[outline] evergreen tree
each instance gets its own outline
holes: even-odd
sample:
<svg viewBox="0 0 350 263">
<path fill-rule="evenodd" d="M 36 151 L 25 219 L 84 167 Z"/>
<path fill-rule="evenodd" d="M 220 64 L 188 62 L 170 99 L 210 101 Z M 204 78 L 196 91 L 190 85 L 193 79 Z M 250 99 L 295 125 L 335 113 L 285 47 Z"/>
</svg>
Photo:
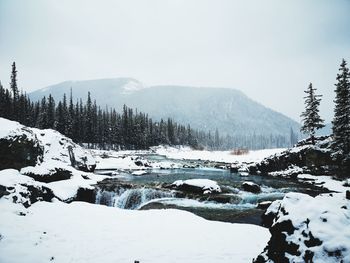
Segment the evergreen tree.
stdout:
<svg viewBox="0 0 350 263">
<path fill-rule="evenodd" d="M 72 87 L 70 90 L 70 94 L 68 110 L 66 125 L 67 125 L 66 130 L 67 136 L 70 138 L 74 139 L 74 118 L 75 120 L 74 108 L 72 92 Z"/>
<path fill-rule="evenodd" d="M 59 101 L 58 104 L 56 111 L 56 114 L 55 129 L 58 131 L 63 134 L 65 133 L 65 120 L 66 116 L 64 112 L 64 109 L 62 101 Z"/>
<path fill-rule="evenodd" d="M 48 120 L 47 107 L 46 97 L 44 96 L 42 99 L 40 104 L 38 104 L 37 109 L 38 119 L 37 117 L 37 122 L 36 126 L 41 129 L 45 129 L 49 128 L 48 124 Z"/>
<path fill-rule="evenodd" d="M 49 95 L 47 105 L 47 110 L 48 128 L 49 128 L 53 129 L 55 125 L 55 103 L 54 99 L 50 93 Z"/>
<path fill-rule="evenodd" d="M 0 81 L 0 116 L 6 118 L 11 118 L 10 113 L 11 115 L 11 105 L 12 101 L 11 99 L 11 95 L 8 90 L 4 88 Z"/>
<path fill-rule="evenodd" d="M 84 141 L 88 143 L 93 142 L 93 109 L 91 97 L 90 92 L 88 92 L 88 96 L 85 111 L 85 128 L 86 132 L 85 135 L 85 139 Z"/>
<path fill-rule="evenodd" d="M 15 120 L 19 117 L 18 114 L 17 106 L 19 98 L 19 93 L 17 83 L 17 71 L 15 62 L 13 62 L 12 67 L 11 75 L 10 90 L 11 88 L 13 98 L 12 99 L 12 108 L 11 106 L 12 112 L 12 119 Z"/>
<path fill-rule="evenodd" d="M 333 132 L 333 142 L 332 147 L 335 152 L 341 154 L 350 154 L 350 92 L 349 73 L 349 69 L 347 66 L 347 62 L 343 59 L 339 69 L 336 80 L 337 80 L 335 92 L 336 93 L 334 114 L 334 118 L 332 122 L 333 126 L 332 128 Z"/>
<path fill-rule="evenodd" d="M 324 120 L 320 118 L 319 113 L 319 107 L 321 99 L 319 98 L 323 95 L 317 95 L 315 94 L 316 88 L 313 88 L 312 83 L 310 83 L 308 89 L 304 91 L 307 95 L 308 96 L 304 97 L 305 101 L 305 111 L 301 114 L 302 120 L 302 124 L 301 131 L 310 135 L 312 143 L 313 144 L 315 144 L 315 131 L 325 126 L 323 125 Z"/>
</svg>

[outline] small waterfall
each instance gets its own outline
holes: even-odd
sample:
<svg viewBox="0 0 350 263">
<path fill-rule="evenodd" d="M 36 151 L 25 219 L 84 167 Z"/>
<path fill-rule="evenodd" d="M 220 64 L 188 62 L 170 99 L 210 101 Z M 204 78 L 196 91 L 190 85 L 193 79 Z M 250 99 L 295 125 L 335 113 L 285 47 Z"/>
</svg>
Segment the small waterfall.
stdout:
<svg viewBox="0 0 350 263">
<path fill-rule="evenodd" d="M 174 193 L 154 189 L 146 188 L 137 188 L 135 189 L 119 189 L 115 192 L 107 191 L 103 191 L 99 190 L 96 195 L 96 204 L 101 204 L 113 207 L 116 207 L 124 209 L 130 209 L 132 210 L 140 208 L 143 204 L 156 199 L 174 197 Z"/>
</svg>

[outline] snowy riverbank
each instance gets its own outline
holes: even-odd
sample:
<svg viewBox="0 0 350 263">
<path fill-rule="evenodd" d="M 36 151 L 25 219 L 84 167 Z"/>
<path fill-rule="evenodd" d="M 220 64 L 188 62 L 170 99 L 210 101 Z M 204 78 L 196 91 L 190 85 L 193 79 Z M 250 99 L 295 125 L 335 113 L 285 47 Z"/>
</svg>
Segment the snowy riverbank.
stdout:
<svg viewBox="0 0 350 263">
<path fill-rule="evenodd" d="M 208 221 L 187 212 L 175 210 L 130 211 L 79 202 L 68 204 L 57 202 L 51 203 L 39 202 L 27 209 L 0 200 L 0 209 L 2 213 L 0 220 L 0 231 L 1 235 L 0 248 L 0 262 L 12 263 L 33 262 L 37 263 L 53 261 L 58 263 L 73 262 L 102 262 L 106 263 L 110 262 L 127 263 L 137 260 L 143 263 L 184 262 L 212 263 L 231 262 L 241 263 L 249 262 L 262 250 L 269 237 L 268 230 L 257 226 L 214 222 Z"/>
<path fill-rule="evenodd" d="M 338 181 L 329 176 L 312 176 L 308 174 L 300 174 L 290 182 L 283 176 L 277 177 L 232 173 L 227 169 L 203 168 L 207 161 L 219 166 L 223 163 L 237 163 L 243 165 L 259 162 L 269 155 L 279 153 L 284 149 L 252 151 L 245 155 L 233 155 L 229 152 L 194 151 L 185 147 L 176 148 L 160 146 L 147 151 L 87 151 L 60 134 L 51 130 L 32 129 L 4 119 L 0 119 L 1 155 L 7 158 L 0 172 L 0 262 L 10 263 L 25 262 L 132 262 L 137 261 L 141 263 L 154 262 L 250 262 L 255 258 L 259 262 L 269 262 L 271 258 L 278 262 L 284 259 L 299 262 L 310 258 L 322 262 L 347 262 L 349 258 L 349 213 L 348 180 Z M 172 209 L 144 210 L 128 210 L 96 204 L 96 190 L 99 185 L 100 196 L 104 190 L 107 194 L 127 196 L 130 203 L 142 200 L 139 189 L 145 190 L 168 191 L 173 198 L 176 190 L 187 205 L 196 202 L 203 208 L 208 209 L 203 204 L 224 206 L 232 201 L 239 206 L 248 200 L 282 193 L 283 199 L 272 202 L 264 217 L 266 228 L 248 224 L 236 224 L 208 221 L 189 212 Z M 307 194 L 295 193 L 301 185 L 310 190 L 314 186 L 327 188 L 338 193 L 319 194 L 316 190 L 316 198 Z M 157 203 L 163 207 L 173 208 L 180 205 L 170 198 L 167 203 Z M 96 163 L 97 168 L 109 170 L 102 175 L 92 173 Z M 281 192 L 281 182 L 290 184 L 287 192 Z M 171 174 L 175 169 L 170 168 L 179 168 L 180 174 Z M 257 188 L 255 192 L 249 192 L 248 186 Z M 124 187 L 124 193 L 118 193 L 118 187 Z M 122 181 L 122 176 L 126 177 L 130 181 Z M 170 181 L 161 183 L 159 178 Z M 209 170 L 216 170 L 215 174 L 210 174 Z M 260 185 L 252 184 L 255 179 Z M 78 201 L 83 200 L 92 204 Z M 272 187 L 267 187 L 268 182 Z"/>
<path fill-rule="evenodd" d="M 166 156 L 167 158 L 174 159 L 199 160 L 213 161 L 218 162 L 233 163 L 237 162 L 242 163 L 259 162 L 263 160 L 263 159 L 272 155 L 277 154 L 285 150 L 285 148 L 268 149 L 260 150 L 252 150 L 245 154 L 239 155 L 235 155 L 230 151 L 218 151 L 198 150 L 194 150 L 189 147 L 180 147 L 160 146 L 152 147 L 152 149 L 155 153 Z"/>
</svg>

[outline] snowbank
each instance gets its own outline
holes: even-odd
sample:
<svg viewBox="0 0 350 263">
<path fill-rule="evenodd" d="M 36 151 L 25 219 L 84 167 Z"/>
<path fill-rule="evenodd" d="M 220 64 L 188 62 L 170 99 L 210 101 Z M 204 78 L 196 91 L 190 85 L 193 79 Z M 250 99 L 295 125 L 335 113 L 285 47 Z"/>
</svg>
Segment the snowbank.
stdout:
<svg viewBox="0 0 350 263">
<path fill-rule="evenodd" d="M 202 160 L 206 160 L 210 161 L 230 163 L 239 162 L 241 163 L 244 162 L 248 163 L 253 162 L 260 162 L 265 158 L 274 154 L 279 153 L 286 149 L 267 149 L 261 150 L 251 151 L 247 154 L 243 155 L 232 155 L 230 151 L 210 151 L 202 150 L 204 151 L 197 150 L 193 150 L 189 147 L 179 147 L 179 148 L 163 146 L 158 146 L 156 147 L 152 147 L 152 150 L 156 152 L 157 154 L 166 156 L 166 157 L 174 159 Z"/>
<path fill-rule="evenodd" d="M 43 200 L 41 195 L 50 190 L 51 198 L 55 197 L 63 201 L 70 201 L 75 197 L 79 188 L 89 189 L 93 189 L 93 185 L 106 178 L 105 176 L 78 171 L 73 168 L 69 168 L 72 175 L 70 179 L 47 183 L 39 182 L 28 176 L 24 175 L 17 170 L 13 169 L 0 170 L 0 186 L 5 187 L 10 194 L 3 197 L 6 199 L 18 203 L 30 205 L 36 201 Z M 35 193 L 35 201 L 32 196 L 34 190 L 40 193 Z"/>
<path fill-rule="evenodd" d="M 15 121 L 11 121 L 7 119 L 0 117 L 0 138 L 5 138 L 13 136 L 20 134 L 23 134 L 30 138 L 34 139 L 35 138 L 29 129 Z"/>
<path fill-rule="evenodd" d="M 243 263 L 250 262 L 257 253 L 262 250 L 269 237 L 268 230 L 258 226 L 241 224 L 234 224 L 208 221 L 187 212 L 176 210 L 165 210 L 131 211 L 79 202 L 74 202 L 70 204 L 38 202 L 26 210 L 13 204 L 9 206 L 0 199 L 0 208 L 1 212 L 0 223 L 1 240 L 0 245 L 0 262 L 14 263 L 25 262 L 48 262 L 52 261 L 58 263 L 75 262 L 96 263 L 94 262 L 115 263 L 133 262 L 137 260 L 143 263 L 165 263 L 180 262 L 221 263 L 228 262 Z M 21 211 L 26 216 L 18 216 Z"/>
<path fill-rule="evenodd" d="M 135 157 L 129 156 L 111 156 L 104 158 L 101 157 L 97 155 L 95 155 L 96 165 L 96 169 L 102 169 L 100 170 L 107 169 L 112 169 L 127 170 L 140 169 L 140 167 L 135 164 Z"/>
</svg>

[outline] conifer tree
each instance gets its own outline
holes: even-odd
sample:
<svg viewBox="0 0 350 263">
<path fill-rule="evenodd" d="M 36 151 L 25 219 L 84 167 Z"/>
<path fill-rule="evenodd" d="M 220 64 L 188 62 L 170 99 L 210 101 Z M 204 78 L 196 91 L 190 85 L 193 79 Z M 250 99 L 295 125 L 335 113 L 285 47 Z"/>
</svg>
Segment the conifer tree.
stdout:
<svg viewBox="0 0 350 263">
<path fill-rule="evenodd" d="M 336 80 L 337 80 L 335 92 L 336 93 L 334 114 L 334 118 L 332 122 L 333 126 L 332 128 L 333 132 L 333 142 L 332 147 L 335 152 L 341 154 L 350 154 L 350 96 L 349 69 L 347 66 L 347 62 L 343 59 L 339 69 Z"/>
<path fill-rule="evenodd" d="M 41 104 L 39 104 L 38 109 L 38 121 L 36 126 L 39 128 L 44 129 L 45 129 L 49 128 L 48 124 L 47 107 L 46 97 L 44 96 L 41 101 Z"/>
<path fill-rule="evenodd" d="M 55 103 L 54 99 L 50 93 L 49 95 L 47 105 L 47 112 L 48 128 L 49 128 L 53 129 L 55 125 Z"/>
<path fill-rule="evenodd" d="M 69 138 L 73 138 L 74 136 L 74 131 L 73 133 L 74 125 L 74 121 L 75 117 L 74 110 L 73 100 L 72 91 L 72 87 L 70 90 L 69 104 L 68 107 L 67 122 L 66 120 L 67 126 L 66 131 L 67 135 Z"/>
<path fill-rule="evenodd" d="M 60 100 L 56 109 L 56 116 L 55 129 L 61 133 L 64 134 L 65 132 L 65 120 L 66 116 L 64 112 L 64 109 L 63 104 Z"/>
<path fill-rule="evenodd" d="M 12 102 L 12 119 L 16 120 L 18 117 L 17 105 L 18 103 L 19 97 L 19 93 L 17 83 L 17 71 L 15 62 L 13 62 L 12 67 L 11 76 L 10 89 L 12 92 L 12 97 L 13 95 Z"/>
<path fill-rule="evenodd" d="M 88 96 L 86 105 L 85 114 L 85 131 L 86 129 L 85 138 L 85 142 L 89 143 L 88 144 L 93 141 L 93 107 L 90 92 L 88 92 Z"/>
<path fill-rule="evenodd" d="M 310 135 L 312 143 L 313 144 L 315 144 L 315 134 L 316 130 L 321 128 L 324 127 L 324 120 L 320 118 L 319 113 L 319 107 L 321 99 L 319 98 L 323 95 L 317 95 L 315 94 L 316 88 L 313 88 L 312 83 L 310 83 L 308 89 L 304 91 L 307 95 L 308 96 L 304 97 L 305 101 L 305 111 L 301 114 L 302 120 L 302 124 L 301 131 L 305 133 Z"/>
</svg>

